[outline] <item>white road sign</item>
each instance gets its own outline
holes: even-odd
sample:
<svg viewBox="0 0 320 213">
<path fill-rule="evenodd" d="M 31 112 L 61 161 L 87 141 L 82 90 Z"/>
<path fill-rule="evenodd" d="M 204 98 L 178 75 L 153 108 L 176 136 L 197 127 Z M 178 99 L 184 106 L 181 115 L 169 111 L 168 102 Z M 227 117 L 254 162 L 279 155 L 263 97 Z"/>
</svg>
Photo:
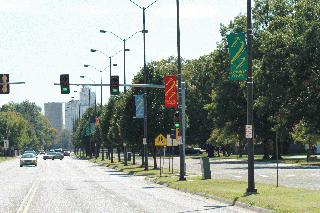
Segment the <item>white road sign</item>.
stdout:
<svg viewBox="0 0 320 213">
<path fill-rule="evenodd" d="M 245 137 L 248 138 L 253 138 L 253 136 L 252 125 L 246 125 L 245 130 Z"/>
</svg>

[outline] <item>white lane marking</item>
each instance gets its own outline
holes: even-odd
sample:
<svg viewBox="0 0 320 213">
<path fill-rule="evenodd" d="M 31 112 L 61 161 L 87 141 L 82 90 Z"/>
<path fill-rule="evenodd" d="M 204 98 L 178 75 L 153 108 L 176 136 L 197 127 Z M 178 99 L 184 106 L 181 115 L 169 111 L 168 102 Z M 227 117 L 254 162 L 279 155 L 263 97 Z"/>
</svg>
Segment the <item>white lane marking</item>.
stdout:
<svg viewBox="0 0 320 213">
<path fill-rule="evenodd" d="M 23 208 L 28 200 L 29 197 L 36 185 L 36 180 L 32 185 L 27 194 L 24 198 L 22 202 L 17 211 L 17 213 L 21 213 L 23 209 Z"/>
<path fill-rule="evenodd" d="M 258 176 L 265 177 L 270 177 L 267 175 L 260 175 Z"/>
<path fill-rule="evenodd" d="M 285 175 L 288 177 L 293 177 L 297 175 L 295 175 Z"/>
<path fill-rule="evenodd" d="M 237 175 L 233 176 L 237 178 L 242 178 L 242 176 L 235 176 Z"/>
<path fill-rule="evenodd" d="M 27 213 L 30 207 L 30 205 L 38 188 L 39 186 L 39 181 L 37 181 L 37 183 L 33 190 L 33 191 L 25 208 L 23 212 L 23 213 Z"/>
</svg>

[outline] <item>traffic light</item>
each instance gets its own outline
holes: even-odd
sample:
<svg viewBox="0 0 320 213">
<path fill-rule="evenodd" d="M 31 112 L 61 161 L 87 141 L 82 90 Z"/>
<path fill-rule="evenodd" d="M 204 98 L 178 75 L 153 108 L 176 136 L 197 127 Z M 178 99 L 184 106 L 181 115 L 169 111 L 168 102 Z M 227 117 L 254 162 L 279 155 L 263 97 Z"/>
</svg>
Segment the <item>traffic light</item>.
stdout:
<svg viewBox="0 0 320 213">
<path fill-rule="evenodd" d="M 175 129 L 171 129 L 170 136 L 171 139 L 175 139 L 176 135 L 175 137 L 176 132 Z"/>
<path fill-rule="evenodd" d="M 179 111 L 176 111 L 174 115 L 175 127 L 175 128 L 179 128 L 180 126 Z"/>
<path fill-rule="evenodd" d="M 61 74 L 60 76 L 60 80 L 61 94 L 69 94 L 70 92 L 69 78 L 69 74 Z"/>
<path fill-rule="evenodd" d="M 111 76 L 110 89 L 111 96 L 112 95 L 119 95 L 119 76 Z"/>
<path fill-rule="evenodd" d="M 9 94 L 10 92 L 10 88 L 8 82 L 9 84 L 9 74 L 0 74 L 0 84 L 1 82 L 0 89 L 0 94 Z"/>
</svg>

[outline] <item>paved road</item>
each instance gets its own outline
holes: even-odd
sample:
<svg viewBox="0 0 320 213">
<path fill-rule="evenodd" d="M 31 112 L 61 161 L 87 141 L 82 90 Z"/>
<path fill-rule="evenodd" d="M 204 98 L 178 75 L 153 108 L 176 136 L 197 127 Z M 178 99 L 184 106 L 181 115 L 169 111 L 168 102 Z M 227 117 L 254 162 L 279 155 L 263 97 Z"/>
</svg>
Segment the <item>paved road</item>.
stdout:
<svg viewBox="0 0 320 213">
<path fill-rule="evenodd" d="M 99 166 L 83 160 L 78 160 L 67 157 L 63 160 L 45 160 L 39 159 L 38 167 L 24 167 L 20 168 L 18 159 L 0 163 L 0 212 L 24 212 L 44 212 L 48 213 L 53 212 L 118 212 L 197 212 L 251 212 L 247 209 L 230 205 L 217 201 L 203 198 L 174 190 L 152 183 L 145 181 L 143 177 L 129 176 L 111 169 Z"/>
<path fill-rule="evenodd" d="M 294 164 L 279 164 L 279 185 L 298 188 L 304 188 L 309 189 L 320 190 L 320 166 L 301 166 Z M 230 179 L 247 181 L 247 162 L 245 161 L 233 159 L 226 159 L 216 160 L 211 159 L 210 162 L 211 168 L 212 178 L 223 179 L 225 178 Z M 276 163 L 264 162 L 255 162 L 255 181 L 261 183 L 276 184 Z M 192 175 L 201 175 L 200 159 L 193 159 L 189 157 L 186 161 L 187 174 Z M 179 158 L 175 157 L 174 160 L 174 169 L 179 169 Z M 165 167 L 168 168 L 170 163 L 166 159 L 164 162 Z M 153 165 L 153 160 L 154 159 L 150 158 L 149 165 Z M 158 166 L 159 164 L 159 158 L 158 160 Z M 140 159 L 137 160 L 140 162 Z"/>
</svg>

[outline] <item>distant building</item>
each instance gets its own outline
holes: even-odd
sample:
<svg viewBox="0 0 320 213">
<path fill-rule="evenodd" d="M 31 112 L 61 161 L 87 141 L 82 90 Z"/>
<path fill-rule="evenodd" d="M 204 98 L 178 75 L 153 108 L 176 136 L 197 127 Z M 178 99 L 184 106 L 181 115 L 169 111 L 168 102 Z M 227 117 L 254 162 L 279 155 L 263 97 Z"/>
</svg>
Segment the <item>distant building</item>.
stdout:
<svg viewBox="0 0 320 213">
<path fill-rule="evenodd" d="M 62 107 L 62 103 L 54 102 L 44 103 L 44 108 L 45 116 L 46 116 L 53 127 L 58 130 L 61 130 L 63 126 L 63 122 Z"/>
<path fill-rule="evenodd" d="M 65 104 L 65 129 L 69 130 L 71 133 L 73 130 L 74 122 L 78 119 L 79 115 L 79 100 L 72 100 L 66 103 Z"/>
<path fill-rule="evenodd" d="M 80 96 L 80 100 L 72 100 L 66 103 L 65 104 L 65 129 L 69 130 L 71 133 L 73 130 L 74 123 L 79 117 L 80 116 L 81 118 L 84 113 L 89 107 L 90 102 L 90 106 L 94 106 L 95 102 L 96 96 L 95 92 L 92 92 L 88 87 L 84 87 L 81 89 Z"/>
</svg>

